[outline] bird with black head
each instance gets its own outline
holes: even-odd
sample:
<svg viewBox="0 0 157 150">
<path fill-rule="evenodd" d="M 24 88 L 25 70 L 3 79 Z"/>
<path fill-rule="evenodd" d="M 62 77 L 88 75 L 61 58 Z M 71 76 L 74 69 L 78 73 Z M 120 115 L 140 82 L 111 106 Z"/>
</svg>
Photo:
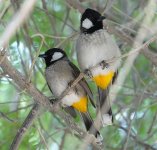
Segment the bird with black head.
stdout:
<svg viewBox="0 0 157 150">
<path fill-rule="evenodd" d="M 113 119 L 112 114 L 112 112 L 109 100 L 107 98 L 110 86 L 113 84 L 117 76 L 119 65 L 120 67 L 120 59 L 116 59 L 114 58 L 118 58 L 122 55 L 121 54 L 120 50 L 116 43 L 113 39 L 103 27 L 103 19 L 105 19 L 106 18 L 99 13 L 99 12 L 89 8 L 85 10 L 85 11 L 82 15 L 80 23 L 80 34 L 78 37 L 76 44 L 77 59 L 81 70 L 87 72 L 87 73 L 92 79 L 96 84 L 98 88 L 99 98 L 97 102 L 98 109 L 97 109 L 102 119 L 103 126 L 104 124 L 105 126 L 104 122 L 108 124 L 112 124 Z M 101 112 L 103 105 L 106 101 L 109 109 L 108 113 L 102 114 Z M 95 69 L 90 70 L 90 68 L 92 68 L 100 63 L 100 65 L 99 66 L 94 68 Z M 115 59 L 111 63 L 107 63 L 107 61 L 112 60 L 110 59 Z"/>
<path fill-rule="evenodd" d="M 77 77 L 79 76 L 80 72 L 78 68 L 69 60 L 66 54 L 62 49 L 56 48 L 52 48 L 47 51 L 43 54 L 39 55 L 39 57 L 44 58 L 46 64 L 46 68 L 45 73 L 47 83 L 50 90 L 56 98 L 60 97 L 62 94 Z M 101 144 L 102 138 L 98 130 L 94 127 L 92 118 L 91 117 L 88 111 L 88 98 L 95 108 L 95 104 L 93 100 L 93 96 L 91 90 L 90 90 L 88 85 L 84 78 L 83 77 L 74 88 L 70 89 L 70 90 L 61 100 L 62 105 L 65 110 L 69 112 L 72 116 L 76 116 L 76 112 L 77 110 L 80 114 L 84 122 L 86 129 L 97 138 L 97 142 Z"/>
</svg>

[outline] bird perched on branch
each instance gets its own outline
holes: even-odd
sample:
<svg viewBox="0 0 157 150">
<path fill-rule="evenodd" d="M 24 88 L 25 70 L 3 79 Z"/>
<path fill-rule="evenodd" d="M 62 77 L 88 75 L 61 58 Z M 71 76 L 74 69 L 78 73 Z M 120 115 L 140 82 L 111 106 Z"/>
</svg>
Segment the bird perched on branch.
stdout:
<svg viewBox="0 0 157 150">
<path fill-rule="evenodd" d="M 78 62 L 80 67 L 82 71 L 86 71 L 88 74 L 96 84 L 98 88 L 99 97 L 99 101 L 97 102 L 98 108 L 98 110 L 101 110 L 105 101 L 107 100 L 108 91 L 110 86 L 114 81 L 117 75 L 117 71 L 119 66 L 120 66 L 120 59 L 115 60 L 111 63 L 107 63 L 107 61 L 115 58 L 120 56 L 121 54 L 119 49 L 116 43 L 103 27 L 103 19 L 105 19 L 105 17 L 103 16 L 98 12 L 92 9 L 87 8 L 85 11 L 82 15 L 80 23 L 80 34 L 77 40 L 76 45 L 76 49 Z M 108 100 L 109 109 L 108 114 L 102 114 L 102 121 L 104 122 L 109 121 L 109 124 L 112 123 L 112 113 L 110 103 Z M 101 64 L 99 66 L 94 68 L 91 70 L 89 69 L 99 64 Z"/>
<path fill-rule="evenodd" d="M 39 57 L 44 58 L 46 65 L 46 72 L 45 70 L 46 80 L 50 90 L 54 95 L 56 98 L 60 97 L 65 90 L 70 86 L 75 79 L 79 76 L 80 72 L 78 68 L 71 62 L 69 60 L 67 57 L 65 52 L 61 49 L 57 48 L 52 48 L 54 49 L 50 49 L 43 54 L 39 55 Z M 93 124 L 93 121 L 88 112 L 88 98 L 89 98 L 93 106 L 95 105 L 93 101 L 93 95 L 86 82 L 85 79 L 81 79 L 75 87 L 69 90 L 67 94 L 61 99 L 61 103 L 63 107 L 70 111 L 67 111 L 73 116 L 75 116 L 75 110 L 79 111 L 85 124 L 86 129 L 90 133 L 95 135 L 98 140 L 98 142 L 101 142 L 102 138 L 100 134 Z"/>
</svg>

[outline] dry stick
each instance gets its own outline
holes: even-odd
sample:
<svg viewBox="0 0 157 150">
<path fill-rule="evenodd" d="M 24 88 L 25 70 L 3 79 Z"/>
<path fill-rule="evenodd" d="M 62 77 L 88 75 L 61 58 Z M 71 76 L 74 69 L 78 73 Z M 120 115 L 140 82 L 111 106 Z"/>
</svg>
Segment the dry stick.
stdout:
<svg viewBox="0 0 157 150">
<path fill-rule="evenodd" d="M 60 36 L 50 35 L 42 33 L 35 33 L 37 34 L 33 34 L 32 37 L 39 36 L 44 39 L 44 37 L 47 37 L 55 39 L 66 39 L 67 37 Z"/>
<path fill-rule="evenodd" d="M 112 7 L 114 3 L 115 0 L 107 0 L 104 8 L 103 7 L 104 11 L 102 12 L 102 16 L 103 15 L 109 11 Z"/>
<path fill-rule="evenodd" d="M 78 32 L 74 33 L 70 36 L 59 43 L 55 46 L 57 48 L 64 44 L 64 43 L 70 39 L 74 38 L 78 33 L 76 33 Z"/>
<path fill-rule="evenodd" d="M 48 13 L 47 2 L 44 0 L 42 0 L 42 6 L 45 11 L 46 14 L 48 19 L 49 19 L 49 21 L 51 25 L 52 33 L 53 31 L 56 36 L 57 34 L 57 30 L 56 27 L 58 26 L 55 26 L 55 22 L 54 18 L 55 20 L 54 16 L 50 15 L 49 11 Z"/>
<path fill-rule="evenodd" d="M 146 143 L 145 143 L 137 138 L 135 135 L 131 134 L 130 133 L 131 138 L 133 138 L 136 142 L 137 140 L 138 145 L 139 143 L 140 145 L 146 147 L 144 148 L 148 148 L 152 150 L 156 150 L 157 149 L 153 148 L 154 147 L 150 145 Z M 128 131 L 129 130 L 121 126 L 117 125 L 114 125 L 117 127 L 123 130 L 127 133 Z"/>
<path fill-rule="evenodd" d="M 157 110 L 156 113 L 154 114 L 152 122 L 148 130 L 148 132 L 147 132 L 148 136 L 143 140 L 147 142 L 152 137 L 157 133 L 157 129 L 154 130 L 153 129 L 155 124 L 156 125 L 156 119 L 157 119 Z M 153 131 L 152 130 L 153 130 Z"/>
<path fill-rule="evenodd" d="M 36 125 L 37 131 L 38 131 L 42 141 L 43 141 L 44 144 L 46 149 L 49 150 L 48 145 L 46 142 L 46 141 L 42 133 L 38 127 Z"/>
<path fill-rule="evenodd" d="M 59 150 L 63 150 L 65 141 L 66 140 L 66 136 L 68 132 L 66 131 L 68 130 L 65 130 L 63 136 L 62 135 L 62 140 L 60 146 L 59 145 Z"/>
<path fill-rule="evenodd" d="M 144 28 L 148 30 L 150 30 L 150 28 L 145 25 L 144 25 L 139 22 L 140 20 L 142 20 L 143 13 L 142 15 L 140 14 L 140 15 L 136 16 L 136 18 L 133 18 L 124 12 L 116 7 L 115 6 L 112 6 L 112 7 L 114 10 L 117 11 L 117 13 L 118 13 L 123 16 L 122 17 L 127 17 L 127 19 L 131 20 L 132 23 L 142 26 Z M 127 25 L 128 23 L 124 25 Z M 130 22 L 129 22 L 130 23 Z"/>
<path fill-rule="evenodd" d="M 34 106 L 34 102 L 32 105 L 32 103 L 25 106 L 21 107 L 20 107 L 15 110 L 10 111 L 5 113 L 6 115 L 10 115 L 11 114 L 19 111 L 24 109 L 25 110 L 29 108 L 29 107 L 33 108 L 31 107 Z"/>
<path fill-rule="evenodd" d="M 44 38 L 43 40 L 42 38 L 41 43 L 38 50 L 37 51 L 37 52 L 33 60 L 30 68 L 28 74 L 29 74 L 28 81 L 29 83 L 31 81 L 32 73 L 33 73 L 33 69 L 35 65 L 35 63 L 40 53 L 40 51 L 43 45 L 44 41 Z"/>
<path fill-rule="evenodd" d="M 64 22 L 64 20 L 53 14 L 49 14 L 52 16 L 59 20 L 59 21 Z M 72 29 L 72 30 L 76 32 L 78 30 L 74 29 L 73 25 L 70 25 L 69 23 L 65 24 Z M 41 11 L 45 11 L 43 12 L 47 11 L 47 10 L 40 8 L 38 6 L 35 8 L 40 10 Z"/>
<path fill-rule="evenodd" d="M 7 12 L 11 5 L 8 3 L 8 5 L 7 3 L 5 7 L 0 14 L 0 20 L 2 20 L 4 16 Z"/>
<path fill-rule="evenodd" d="M 1 64 L 4 60 L 6 56 L 6 50 L 5 52 L 3 48 L 1 48 L 0 51 L 0 55 L 4 57 L 1 57 L 0 62 L 0 66 Z"/>
<path fill-rule="evenodd" d="M 134 111 L 135 112 L 132 117 L 132 119 L 129 119 L 128 122 L 128 129 L 127 136 L 124 143 L 125 143 L 123 146 L 123 150 L 125 150 L 127 147 L 127 145 L 129 137 L 131 137 L 131 131 L 133 123 L 134 118 L 137 116 L 137 111 L 138 107 L 141 103 L 143 99 L 143 97 L 145 93 L 144 91 L 146 90 L 143 90 L 142 94 L 140 96 L 138 101 L 139 101 L 135 109 L 134 107 L 132 110 L 132 113 Z M 138 99 L 137 96 L 136 99 Z"/>
<path fill-rule="evenodd" d="M 2 105 L 6 104 L 17 103 L 27 102 L 27 100 L 22 100 L 20 101 L 5 101 L 7 102 L 4 101 L 0 102 L 0 105 L 4 104 Z"/>
<path fill-rule="evenodd" d="M 108 64 L 113 63 L 111 62 L 118 60 L 116 59 L 121 59 L 126 57 L 129 56 L 133 55 L 140 52 L 142 50 L 148 47 L 149 44 L 156 40 L 157 40 L 157 35 L 154 36 L 142 45 L 139 46 L 139 47 L 132 50 L 128 53 L 122 55 L 122 56 L 114 58 L 110 60 L 106 61 L 106 63 L 110 63 Z M 136 44 L 138 44 L 137 42 Z"/>
<path fill-rule="evenodd" d="M 47 107 L 50 109 L 52 109 L 52 105 L 46 97 L 42 95 L 42 93 L 38 90 L 36 89 L 32 83 L 27 82 L 27 79 L 17 70 L 12 66 L 7 57 L 3 57 L 5 55 L 1 55 L 1 52 L 0 55 L 0 61 L 3 58 L 4 58 L 4 59 L 0 65 L 5 73 L 9 75 L 14 81 L 17 85 L 19 85 L 22 90 L 26 90 L 36 101 L 37 102 L 41 104 L 45 107 L 49 106 Z"/>
<path fill-rule="evenodd" d="M 83 130 L 71 119 L 68 118 L 71 118 L 70 114 L 65 115 L 64 113 L 60 114 L 60 112 L 56 113 L 61 116 L 63 118 L 64 118 L 65 121 L 69 121 L 67 122 L 66 122 L 69 126 L 68 127 L 70 128 L 70 132 L 71 130 L 76 132 L 76 134 L 75 135 L 81 139 L 85 138 L 83 137 L 88 137 L 93 139 L 92 142 L 93 140 L 92 146 L 96 149 L 100 149 L 100 144 L 99 146 L 96 142 L 96 137 L 95 139 L 94 135 L 89 134 L 88 132 Z"/>
<path fill-rule="evenodd" d="M 85 9 L 84 9 L 80 3 L 81 2 L 79 2 L 75 0 L 66 0 L 66 4 L 67 3 L 69 7 L 72 7 L 77 10 L 81 13 L 83 13 Z"/>
<path fill-rule="evenodd" d="M 152 122 L 147 132 L 148 136 L 150 134 L 154 126 L 154 124 L 156 124 L 157 115 L 157 111 L 156 109 L 155 115 L 153 117 Z M 147 137 L 147 139 L 148 139 L 148 138 Z"/>
<path fill-rule="evenodd" d="M 2 118 L 10 122 L 15 122 L 15 120 L 10 119 L 7 115 L 2 112 L 0 112 L 0 118 Z"/>
<path fill-rule="evenodd" d="M 20 9 L 14 16 L 11 21 L 6 28 L 5 31 L 0 38 L 0 47 L 6 47 L 6 46 L 10 40 L 12 36 L 16 33 L 17 29 L 21 26 L 28 17 L 32 10 L 34 5 L 35 5 L 36 0 L 25 0 L 25 1 L 22 5 Z"/>
<path fill-rule="evenodd" d="M 35 104 L 32 109 L 23 123 L 21 127 L 18 131 L 10 147 L 10 150 L 17 150 L 19 145 L 21 142 L 24 135 L 28 129 L 32 124 L 34 120 L 38 115 L 39 111 L 37 110 L 39 110 L 41 106 L 39 104 Z"/>
<path fill-rule="evenodd" d="M 68 8 L 65 10 L 67 11 L 66 14 L 63 24 L 61 30 L 61 34 L 64 30 L 70 15 L 70 10 L 72 9 Z"/>
</svg>

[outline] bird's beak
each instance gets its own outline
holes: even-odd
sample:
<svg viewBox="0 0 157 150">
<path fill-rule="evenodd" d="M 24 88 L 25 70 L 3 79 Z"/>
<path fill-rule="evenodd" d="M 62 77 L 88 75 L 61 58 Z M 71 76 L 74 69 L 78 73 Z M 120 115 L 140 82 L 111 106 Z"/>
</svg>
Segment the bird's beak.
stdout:
<svg viewBox="0 0 157 150">
<path fill-rule="evenodd" d="M 45 54 L 41 54 L 37 57 L 44 58 L 46 58 L 46 55 Z"/>
<path fill-rule="evenodd" d="M 102 21 L 107 18 L 104 16 L 100 16 L 100 19 L 99 17 L 98 21 Z"/>
</svg>

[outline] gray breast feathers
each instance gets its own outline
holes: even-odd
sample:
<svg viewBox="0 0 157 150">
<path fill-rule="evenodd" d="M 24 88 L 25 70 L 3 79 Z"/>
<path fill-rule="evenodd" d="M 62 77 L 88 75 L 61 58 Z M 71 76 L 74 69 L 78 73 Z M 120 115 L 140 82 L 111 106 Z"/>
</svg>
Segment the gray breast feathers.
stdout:
<svg viewBox="0 0 157 150">
<path fill-rule="evenodd" d="M 120 55 L 120 51 L 116 43 L 108 33 L 104 30 L 99 30 L 91 34 L 80 34 L 80 35 L 77 41 L 76 46 L 77 56 L 79 65 L 82 70 L 87 69 L 90 67 L 94 66 L 101 62 L 102 60 L 106 60 L 106 61 L 113 58 L 114 57 L 119 57 Z"/>
<path fill-rule="evenodd" d="M 67 61 L 61 60 L 57 62 L 46 69 L 46 74 L 45 72 L 47 82 L 54 95 L 55 96 L 57 97 L 61 95 L 64 90 L 68 87 L 69 82 L 71 82 L 74 78 L 72 74 L 71 69 Z"/>
</svg>

